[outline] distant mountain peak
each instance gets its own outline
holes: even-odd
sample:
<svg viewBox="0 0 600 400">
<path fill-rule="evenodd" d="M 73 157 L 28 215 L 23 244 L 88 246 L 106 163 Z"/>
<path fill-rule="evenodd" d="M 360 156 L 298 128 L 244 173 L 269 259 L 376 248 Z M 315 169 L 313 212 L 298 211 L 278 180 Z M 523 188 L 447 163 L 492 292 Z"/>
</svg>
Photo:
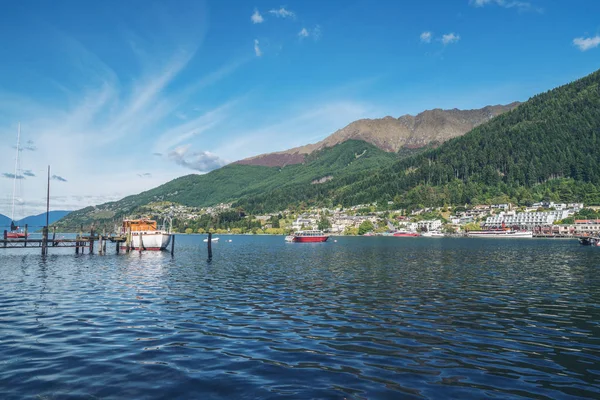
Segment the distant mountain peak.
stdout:
<svg viewBox="0 0 600 400">
<path fill-rule="evenodd" d="M 495 117 L 515 108 L 522 103 L 514 102 L 507 105 L 489 105 L 480 109 L 464 110 L 455 109 L 446 110 L 439 108 L 424 111 L 414 116 L 407 114 L 397 118 L 391 116 L 375 119 L 358 119 L 319 142 L 278 152 L 263 154 L 238 161 L 238 164 L 267 166 L 272 167 L 303 163 L 306 155 L 326 147 L 331 147 L 351 139 L 362 140 L 372 144 L 387 152 L 397 152 L 402 149 L 416 149 L 424 147 L 432 143 L 442 143 L 452 138 L 463 135 L 479 125 Z"/>
</svg>

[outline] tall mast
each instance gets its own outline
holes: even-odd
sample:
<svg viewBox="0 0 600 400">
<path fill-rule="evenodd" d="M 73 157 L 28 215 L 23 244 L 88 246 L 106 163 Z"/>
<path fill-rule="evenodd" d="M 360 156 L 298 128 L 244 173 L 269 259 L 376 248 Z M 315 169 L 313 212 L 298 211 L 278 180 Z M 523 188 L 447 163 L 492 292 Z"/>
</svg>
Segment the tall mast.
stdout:
<svg viewBox="0 0 600 400">
<path fill-rule="evenodd" d="M 15 166 L 14 171 L 13 195 L 12 199 L 12 203 L 11 220 L 14 221 L 15 204 L 16 188 L 17 180 L 18 166 L 18 162 L 20 146 L 20 121 L 18 124 L 18 134 L 16 150 Z"/>
</svg>

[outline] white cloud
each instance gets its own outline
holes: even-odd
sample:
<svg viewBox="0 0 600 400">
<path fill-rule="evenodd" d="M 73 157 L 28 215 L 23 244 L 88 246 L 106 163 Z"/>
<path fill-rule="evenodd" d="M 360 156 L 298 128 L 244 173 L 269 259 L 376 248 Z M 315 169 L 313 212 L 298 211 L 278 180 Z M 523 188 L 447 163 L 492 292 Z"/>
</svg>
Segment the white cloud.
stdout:
<svg viewBox="0 0 600 400">
<path fill-rule="evenodd" d="M 460 40 L 460 36 L 455 34 L 456 33 L 448 33 L 450 34 L 445 34 L 443 35 L 441 40 L 444 45 L 446 45 L 458 42 Z"/>
<path fill-rule="evenodd" d="M 600 44 L 600 35 L 595 35 L 597 36 L 587 38 L 579 37 L 581 38 L 576 38 L 573 40 L 573 44 L 578 47 L 581 51 L 586 51 L 599 46 Z"/>
<path fill-rule="evenodd" d="M 298 36 L 301 40 L 302 39 L 310 37 L 314 40 L 317 41 L 321 38 L 321 29 L 319 25 L 317 25 L 312 29 L 308 29 L 304 27 L 299 31 Z"/>
<path fill-rule="evenodd" d="M 285 18 L 294 18 L 296 14 L 292 11 L 286 9 L 283 7 L 278 8 L 280 9 L 273 9 L 268 12 L 278 17 Z"/>
<path fill-rule="evenodd" d="M 251 21 L 255 24 L 259 24 L 265 21 L 264 20 L 264 19 L 257 9 L 255 9 L 254 12 L 251 17 Z"/>
<path fill-rule="evenodd" d="M 298 34 L 299 37 L 301 38 L 305 38 L 309 36 L 309 33 L 307 29 L 306 28 L 302 28 Z"/>
<path fill-rule="evenodd" d="M 208 172 L 226 165 L 228 162 L 222 159 L 215 154 L 207 151 L 190 151 L 190 145 L 186 145 L 175 148 L 168 155 L 169 159 L 180 165 L 190 169 L 202 172 Z"/>
<path fill-rule="evenodd" d="M 470 0 L 470 5 L 477 7 L 483 7 L 487 5 L 495 5 L 506 8 L 515 8 L 520 11 L 524 11 L 534 9 L 531 3 L 522 1 L 510 0 Z M 535 9 L 539 11 L 539 9 Z"/>
<path fill-rule="evenodd" d="M 432 32 L 426 31 L 420 35 L 420 38 L 421 42 L 426 43 L 430 43 L 432 39 Z"/>
<path fill-rule="evenodd" d="M 254 42 L 254 50 L 257 57 L 261 57 L 262 56 L 262 52 L 259 46 L 259 42 L 258 39 L 255 39 Z"/>
</svg>

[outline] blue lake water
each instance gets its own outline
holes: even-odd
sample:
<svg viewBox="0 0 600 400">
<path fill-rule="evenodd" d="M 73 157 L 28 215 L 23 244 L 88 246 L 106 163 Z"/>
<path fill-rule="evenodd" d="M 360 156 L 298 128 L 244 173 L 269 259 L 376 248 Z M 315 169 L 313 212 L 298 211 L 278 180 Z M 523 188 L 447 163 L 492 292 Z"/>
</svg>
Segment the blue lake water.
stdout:
<svg viewBox="0 0 600 400">
<path fill-rule="evenodd" d="M 214 259 L 209 264 L 202 236 L 177 236 L 175 257 L 168 253 L 116 254 L 111 246 L 108 255 L 77 255 L 70 249 L 52 249 L 45 260 L 34 250 L 0 250 L 0 398 L 126 398 L 130 399 L 175 398 L 328 398 L 335 399 L 544 398 L 549 399 L 600 398 L 600 248 L 580 247 L 575 240 L 521 240 L 397 238 L 341 238 L 324 244 L 285 243 L 283 237 L 255 236 L 222 236 L 220 243 L 213 245 Z"/>
</svg>

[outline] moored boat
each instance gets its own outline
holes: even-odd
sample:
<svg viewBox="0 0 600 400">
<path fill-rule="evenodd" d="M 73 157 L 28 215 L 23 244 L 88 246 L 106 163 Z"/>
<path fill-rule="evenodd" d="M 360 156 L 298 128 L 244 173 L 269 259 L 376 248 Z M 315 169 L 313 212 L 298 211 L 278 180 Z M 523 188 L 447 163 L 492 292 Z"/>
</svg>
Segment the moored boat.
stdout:
<svg viewBox="0 0 600 400">
<path fill-rule="evenodd" d="M 471 231 L 467 232 L 467 237 L 486 238 L 533 238 L 533 231 L 520 231 L 508 229 L 499 229 L 497 230 L 489 230 Z"/>
<path fill-rule="evenodd" d="M 446 236 L 444 234 L 444 233 L 437 231 L 428 231 L 422 233 L 421 236 L 426 237 L 438 238 Z"/>
<path fill-rule="evenodd" d="M 170 243 L 172 235 L 169 228 L 166 225 L 158 229 L 156 221 L 148 219 L 136 219 L 134 220 L 124 220 L 122 225 L 121 232 L 124 235 L 131 234 L 129 247 L 133 250 L 145 250 L 156 251 L 165 250 Z M 126 242 L 121 244 L 121 248 L 126 249 L 127 244 Z"/>
<path fill-rule="evenodd" d="M 328 240 L 329 236 L 323 233 L 323 231 L 317 230 L 306 230 L 304 231 L 298 231 L 293 234 L 286 237 L 286 241 L 307 243 L 308 242 L 325 242 Z"/>
<path fill-rule="evenodd" d="M 416 232 L 401 230 L 393 233 L 393 236 L 396 237 L 416 237 L 421 236 Z"/>
</svg>

